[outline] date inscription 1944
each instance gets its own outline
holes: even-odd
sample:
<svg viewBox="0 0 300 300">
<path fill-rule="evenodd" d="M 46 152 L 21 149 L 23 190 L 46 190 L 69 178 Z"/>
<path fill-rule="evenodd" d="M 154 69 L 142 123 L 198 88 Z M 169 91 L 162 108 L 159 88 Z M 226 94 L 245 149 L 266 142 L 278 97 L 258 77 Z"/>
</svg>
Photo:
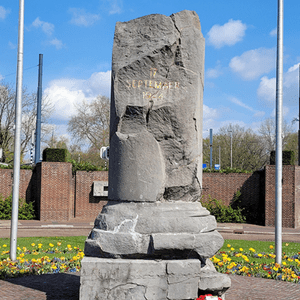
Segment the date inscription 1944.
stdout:
<svg viewBox="0 0 300 300">
<path fill-rule="evenodd" d="M 146 80 L 126 80 L 128 90 L 129 89 L 142 89 L 143 91 L 143 99 L 154 100 L 163 100 L 164 94 L 163 92 L 166 91 L 178 89 L 180 85 L 179 82 L 170 81 L 166 81 L 164 82 L 155 80 L 156 75 L 157 73 L 157 69 L 155 68 L 151 68 L 150 71 L 150 79 Z M 153 91 L 145 91 L 145 87 L 147 89 L 153 89 Z"/>
</svg>

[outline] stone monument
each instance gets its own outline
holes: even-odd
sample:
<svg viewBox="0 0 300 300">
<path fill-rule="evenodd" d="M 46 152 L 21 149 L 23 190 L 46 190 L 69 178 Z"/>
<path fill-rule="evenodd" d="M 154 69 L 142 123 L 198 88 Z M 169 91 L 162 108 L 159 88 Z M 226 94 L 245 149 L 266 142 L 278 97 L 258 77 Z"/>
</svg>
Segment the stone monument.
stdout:
<svg viewBox="0 0 300 300">
<path fill-rule="evenodd" d="M 216 230 L 216 220 L 200 203 L 202 176 L 202 102 L 204 77 L 204 51 L 205 45 L 198 16 L 195 12 L 186 10 L 169 16 L 155 14 L 116 24 L 113 49 L 110 133 L 110 154 L 108 202 L 96 219 L 94 227 L 85 243 L 85 255 L 82 264 L 80 299 L 110 299 L 155 300 L 196 299 L 198 295 L 210 293 L 221 296 L 230 286 L 230 278 L 216 272 L 210 259 L 223 245 L 223 238 Z"/>
</svg>

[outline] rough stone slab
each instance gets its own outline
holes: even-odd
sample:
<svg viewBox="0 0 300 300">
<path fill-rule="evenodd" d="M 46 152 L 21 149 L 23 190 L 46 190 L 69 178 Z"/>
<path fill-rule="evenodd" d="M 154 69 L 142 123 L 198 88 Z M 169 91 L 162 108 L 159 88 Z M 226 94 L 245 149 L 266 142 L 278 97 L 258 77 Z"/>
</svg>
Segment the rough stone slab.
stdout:
<svg viewBox="0 0 300 300">
<path fill-rule="evenodd" d="M 206 258 L 211 257 L 216 254 L 218 250 L 223 246 L 224 240 L 220 234 L 216 231 L 211 232 L 196 234 L 174 234 L 170 233 L 162 234 L 153 234 L 152 236 L 153 242 L 153 246 L 154 250 L 175 249 L 181 250 L 188 249 L 193 250 L 198 253 L 201 257 Z"/>
<path fill-rule="evenodd" d="M 199 290 L 209 293 L 209 292 L 213 293 L 217 292 L 219 294 L 223 294 L 227 289 L 231 287 L 231 281 L 228 275 L 224 274 L 221 274 L 215 271 L 202 271 L 200 276 L 199 285 L 198 283 Z"/>
<path fill-rule="evenodd" d="M 115 232 L 105 231 L 97 229 L 93 229 L 91 236 L 92 239 L 96 240 L 101 247 L 101 251 L 113 254 L 137 254 L 135 253 L 143 254 L 147 254 L 148 249 L 150 241 L 150 235 L 142 235 L 138 233 L 134 232 L 126 232 L 128 233 L 120 232 Z"/>
<path fill-rule="evenodd" d="M 163 203 L 159 202 L 153 203 L 128 203 L 124 202 L 116 204 L 116 202 L 109 201 L 95 220 L 95 228 L 111 231 L 115 231 L 116 229 L 121 232 L 135 231 L 142 234 L 161 233 L 192 233 L 209 232 L 217 228 L 217 224 L 215 218 L 209 214 L 207 210 L 201 206 L 200 202 L 194 202 L 190 203 L 177 201 Z"/>
<path fill-rule="evenodd" d="M 118 201 L 150 201 L 173 200 L 194 201 L 200 197 L 202 180 L 202 130 L 204 70 L 204 51 L 205 45 L 198 16 L 194 11 L 182 11 L 169 17 L 161 15 L 150 15 L 126 22 L 116 24 L 112 61 L 112 85 L 110 127 L 110 166 L 108 199 Z M 149 171 L 155 168 L 155 173 Z"/>
<path fill-rule="evenodd" d="M 124 299 L 133 300 L 163 300 L 196 299 L 198 290 L 198 281 L 201 273 L 198 260 L 186 260 L 174 261 L 162 260 L 158 261 L 150 260 L 133 260 L 111 259 L 96 258 L 84 257 L 82 261 L 80 296 L 81 300 L 89 299 L 108 300 Z M 181 276 L 189 276 L 180 281 L 174 281 L 173 278 Z"/>
</svg>

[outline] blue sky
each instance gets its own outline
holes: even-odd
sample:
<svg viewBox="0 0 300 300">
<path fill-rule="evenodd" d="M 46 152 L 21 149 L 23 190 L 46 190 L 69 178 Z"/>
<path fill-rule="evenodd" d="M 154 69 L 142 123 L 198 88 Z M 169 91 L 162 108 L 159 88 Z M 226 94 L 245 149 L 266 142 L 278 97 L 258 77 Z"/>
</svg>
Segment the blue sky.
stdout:
<svg viewBox="0 0 300 300">
<path fill-rule="evenodd" d="M 168 15 L 186 9 L 196 11 L 199 16 L 203 34 L 206 40 L 204 104 L 204 137 L 212 127 L 215 133 L 220 127 L 229 123 L 239 124 L 257 130 L 262 120 L 274 116 L 275 106 L 275 94 L 276 54 L 277 0 L 252 0 L 248 1 L 226 0 L 186 1 L 168 0 L 153 1 L 139 0 L 101 0 L 81 1 L 77 0 L 49 1 L 25 0 L 24 65 L 23 84 L 31 91 L 37 91 L 38 59 L 40 52 L 44 57 L 43 80 L 43 92 L 51 99 L 55 106 L 55 111 L 50 122 L 55 125 L 55 134 L 66 134 L 67 121 L 75 111 L 75 104 L 81 102 L 84 98 L 89 101 L 99 94 L 110 96 L 110 75 L 113 37 L 116 21 L 126 21 L 149 14 L 157 13 Z M 284 12 L 284 85 L 283 110 L 285 119 L 289 122 L 298 115 L 298 65 L 300 61 L 299 17 L 300 7 L 299 0 L 285 1 Z M 19 1 L 2 0 L 0 4 L 0 77 L 4 82 L 15 84 L 17 57 L 18 23 Z"/>
</svg>

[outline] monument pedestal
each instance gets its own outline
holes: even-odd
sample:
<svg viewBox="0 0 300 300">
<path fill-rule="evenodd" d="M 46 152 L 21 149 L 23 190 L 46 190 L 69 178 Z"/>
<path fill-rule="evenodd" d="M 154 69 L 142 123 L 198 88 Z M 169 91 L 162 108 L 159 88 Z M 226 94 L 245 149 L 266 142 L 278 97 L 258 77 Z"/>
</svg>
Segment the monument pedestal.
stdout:
<svg viewBox="0 0 300 300">
<path fill-rule="evenodd" d="M 230 285 L 230 279 L 226 276 L 220 274 L 213 270 L 207 267 L 201 269 L 201 264 L 199 260 L 195 259 L 173 260 L 122 259 L 112 259 L 89 257 L 85 257 L 82 261 L 80 299 L 85 300 L 95 299 L 102 300 L 114 300 L 118 299 L 127 300 L 183 300 L 191 299 L 195 300 L 198 296 L 199 287 L 206 293 L 211 293 L 217 295 L 221 287 L 227 289 Z M 208 288 L 209 285 L 209 290 L 203 290 L 203 288 Z"/>
<path fill-rule="evenodd" d="M 202 184 L 202 131 L 204 68 L 204 51 L 205 45 L 198 16 L 195 12 L 185 10 L 169 17 L 156 14 L 121 23 L 116 23 L 112 62 L 112 86 L 110 120 L 110 138 L 108 202 L 96 219 L 94 227 L 85 243 L 85 257 L 82 262 L 80 299 L 127 300 L 180 300 L 195 299 L 200 295 L 211 294 L 221 296 L 230 286 L 230 278 L 223 274 L 218 274 L 209 259 L 222 247 L 224 240 L 216 229 L 216 219 L 200 204 Z"/>
</svg>

